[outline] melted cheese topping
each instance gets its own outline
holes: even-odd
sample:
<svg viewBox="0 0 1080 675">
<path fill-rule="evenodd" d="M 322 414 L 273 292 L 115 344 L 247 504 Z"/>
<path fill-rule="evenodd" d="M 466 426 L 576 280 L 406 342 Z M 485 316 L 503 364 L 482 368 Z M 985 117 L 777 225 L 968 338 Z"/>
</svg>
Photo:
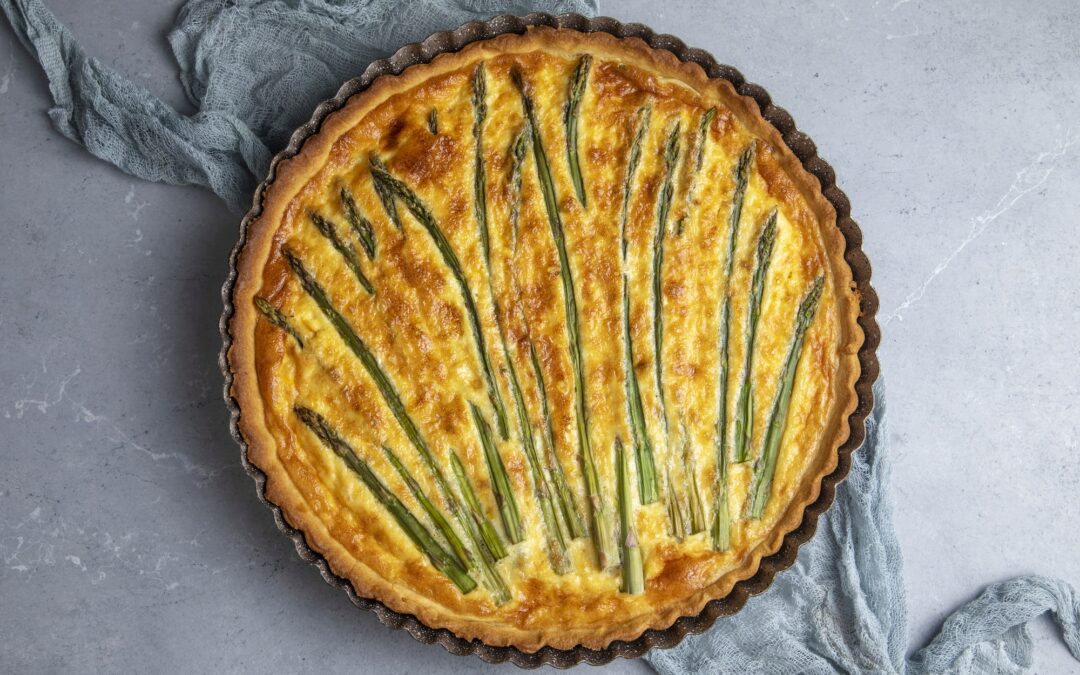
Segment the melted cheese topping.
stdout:
<svg viewBox="0 0 1080 675">
<path fill-rule="evenodd" d="M 336 140 L 327 160 L 294 195 L 277 227 L 257 294 L 277 308 L 304 345 L 265 318 L 256 323 L 257 382 L 277 461 L 308 511 L 348 556 L 335 570 L 353 578 L 371 574 L 390 583 L 406 608 L 423 607 L 424 620 L 504 643 L 605 646 L 589 637 L 649 616 L 666 616 L 752 558 L 836 446 L 826 433 L 836 413 L 839 359 L 846 340 L 835 271 L 829 264 L 821 223 L 780 159 L 781 150 L 755 136 L 741 114 L 677 78 L 601 56 L 593 61 L 580 111 L 579 148 L 587 208 L 577 201 L 568 162 L 564 107 L 579 54 L 536 48 L 525 53 L 485 54 L 388 96 Z M 483 584 L 464 595 L 427 560 L 350 468 L 296 417 L 293 406 L 302 405 L 320 413 L 431 532 L 437 531 L 379 447 L 392 447 L 435 504 L 445 506 L 435 482 L 371 377 L 282 258 L 283 247 L 295 253 L 374 355 L 450 481 L 450 450 L 459 453 L 490 521 L 502 532 L 485 457 L 470 415 L 470 402 L 497 426 L 461 289 L 430 235 L 399 199 L 400 231 L 393 225 L 376 191 L 368 158 L 374 154 L 424 202 L 456 254 L 473 297 L 509 424 L 509 441 L 496 437 L 521 513 L 526 538 L 496 564 L 510 591 L 510 601 L 498 606 Z M 561 576 L 552 569 L 530 468 L 520 441 L 496 306 L 539 449 L 544 425 L 540 390 L 528 355 L 531 340 L 544 378 L 557 455 L 587 527 L 590 521 L 575 414 L 575 388 L 559 264 L 531 146 L 521 166 L 521 196 L 512 190 L 512 145 L 525 126 L 521 97 L 511 80 L 512 66 L 524 74 L 551 170 L 576 293 L 589 434 L 607 514 L 618 530 L 613 446 L 617 437 L 627 443 L 630 469 L 635 473 L 625 383 L 619 226 L 630 151 L 642 106 L 651 106 L 651 118 L 629 196 L 626 232 L 631 336 L 646 422 L 661 479 L 661 500 L 642 506 L 633 488 L 635 525 L 644 560 L 645 593 L 621 594 L 619 572 L 600 569 L 589 536 L 570 542 L 571 570 Z M 762 519 L 743 518 L 754 462 L 730 464 L 728 498 L 733 521 L 731 549 L 716 553 L 707 531 L 677 539 L 670 533 L 664 479 L 668 474 L 682 499 L 695 480 L 711 522 L 716 486 L 720 306 L 728 291 L 732 301 L 727 417 L 732 430 L 744 356 L 748 298 L 761 226 L 772 209 L 778 211 L 776 243 L 766 278 L 751 377 L 754 400 L 751 457 L 757 456 L 792 335 L 796 308 L 815 278 L 824 274 L 824 292 L 803 346 L 770 498 Z M 681 129 L 662 269 L 663 385 L 668 421 L 666 434 L 655 367 L 652 273 L 654 239 L 665 173 L 664 146 L 675 124 Z M 485 264 L 474 200 L 475 145 L 471 77 L 479 59 L 485 60 L 487 116 L 481 126 L 491 265 Z M 724 273 L 737 160 L 749 144 L 756 144 L 729 279 Z M 326 219 L 356 256 L 375 293 L 366 293 L 343 256 L 312 222 L 311 212 Z M 345 187 L 373 227 L 377 255 L 366 257 L 340 196 Z M 710 106 L 717 110 L 706 131 L 700 170 L 694 164 L 700 120 Z M 684 432 L 695 466 L 690 472 L 682 456 Z M 506 627 L 503 639 L 469 625 Z M 520 196 L 520 215 L 515 233 L 510 214 Z"/>
</svg>

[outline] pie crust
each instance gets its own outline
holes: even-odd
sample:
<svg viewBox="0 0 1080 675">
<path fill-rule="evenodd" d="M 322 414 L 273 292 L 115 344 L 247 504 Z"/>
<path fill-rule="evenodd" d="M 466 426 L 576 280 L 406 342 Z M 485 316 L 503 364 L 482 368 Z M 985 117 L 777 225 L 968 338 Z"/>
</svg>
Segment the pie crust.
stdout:
<svg viewBox="0 0 1080 675">
<path fill-rule="evenodd" d="M 857 400 L 854 385 L 860 374 L 859 300 L 832 204 L 752 100 L 738 95 L 727 81 L 709 79 L 699 67 L 636 39 L 535 27 L 523 35 L 501 35 L 377 81 L 328 117 L 296 156 L 281 163 L 239 257 L 228 362 L 250 460 L 267 475 L 266 496 L 357 593 L 461 637 L 533 652 L 543 647 L 600 649 L 701 612 L 708 601 L 726 596 L 737 582 L 754 576 L 762 559 L 776 552 L 818 496 L 821 480 L 834 471 Z M 484 279 L 472 203 L 472 135 L 453 121 L 472 115 L 467 84 L 477 62 L 485 61 L 489 84 L 489 126 L 504 116 L 521 124 L 521 108 L 504 76 L 514 61 L 538 92 L 562 88 L 582 53 L 593 58 L 591 92 L 626 102 L 608 107 L 612 147 L 621 148 L 632 131 L 643 98 L 654 106 L 650 147 L 660 151 L 670 127 L 663 112 L 690 122 L 711 105 L 719 110 L 709 134 L 716 142 L 703 180 L 677 178 L 674 197 L 698 243 L 722 241 L 728 218 L 700 215 L 709 204 L 719 211 L 725 184 L 730 191 L 732 159 L 749 138 L 757 147 L 751 201 L 760 201 L 757 217 L 774 205 L 780 210 L 781 263 L 774 263 L 770 286 L 762 310 L 764 364 L 779 364 L 790 332 L 767 328 L 788 324 L 808 279 L 822 273 L 826 287 L 796 380 L 793 423 L 788 422 L 775 496 L 756 530 L 752 520 L 727 553 L 714 553 L 704 532 L 678 542 L 662 529 L 665 512 L 658 504 L 635 506 L 646 562 L 646 593 L 634 596 L 618 592 L 618 574 L 596 568 L 589 537 L 571 543 L 572 570 L 567 574 L 545 573 L 541 521 L 526 516 L 527 540 L 499 564 L 513 592 L 510 602 L 497 607 L 483 587 L 463 595 L 415 549 L 334 455 L 294 419 L 280 414 L 296 401 L 284 400 L 329 386 L 352 420 L 366 419 L 377 440 L 367 449 L 369 429 L 349 426 L 355 446 L 377 462 L 379 441 L 391 440 L 401 455 L 409 451 L 359 367 L 345 368 L 328 345 L 340 339 L 312 308 L 281 258 L 282 244 L 303 245 L 329 289 L 340 291 L 350 282 L 345 265 L 329 271 L 334 252 L 305 221 L 306 212 L 332 196 L 342 174 L 367 175 L 366 153 L 378 148 L 392 170 L 407 177 L 438 214 L 452 216 L 454 244 L 472 240 L 471 250 L 458 246 L 467 277 Z M 371 193 L 361 199 L 387 258 L 375 258 L 370 270 L 407 288 L 400 303 L 379 314 L 357 309 L 363 294 L 357 291 L 345 310 L 365 319 L 393 317 L 402 321 L 373 344 L 395 347 L 414 335 L 431 352 L 471 367 L 470 334 L 449 272 L 439 269 L 425 233 L 399 203 L 406 236 L 398 237 Z M 562 100 L 537 98 L 536 107 L 547 111 L 540 128 L 556 179 L 559 207 L 577 272 L 579 306 L 606 318 L 603 290 L 620 282 L 603 263 L 587 257 L 593 246 L 617 252 L 618 228 L 583 235 L 583 226 L 603 220 L 586 209 L 609 209 L 623 197 L 603 193 L 605 169 L 625 173 L 625 152 L 610 152 L 587 130 L 580 144 L 595 203 L 581 209 L 566 171 L 561 121 Z M 559 430 L 559 456 L 575 486 L 578 506 L 588 513 L 574 452 L 571 379 L 564 348 L 554 346 L 543 354 Z M 559 288 L 550 252 L 538 262 L 514 261 L 528 277 L 520 307 L 538 319 L 539 335 L 555 345 L 559 298 L 543 291 Z M 706 398 L 691 385 L 707 376 L 691 372 L 667 386 L 675 401 L 681 388 L 692 444 L 701 447 L 700 488 L 710 485 L 706 413 L 692 404 Z M 622 383 L 602 386 L 622 357 L 599 348 L 601 366 L 588 371 L 585 383 L 620 401 L 614 405 L 595 398 L 600 438 L 623 423 Z M 418 402 L 432 445 L 462 444 L 470 425 L 448 418 L 462 411 L 459 395 L 450 404 Z M 645 273 L 632 289 L 635 343 L 648 358 L 636 365 L 644 391 L 653 388 Z M 254 305 L 255 297 L 268 299 L 310 334 L 314 351 L 326 347 L 327 362 L 307 358 L 288 334 L 266 321 Z M 535 254 L 549 235 L 530 154 L 522 228 Z M 647 251 L 651 196 L 661 187 L 645 167 L 630 218 L 633 248 Z M 489 205 L 496 215 L 510 200 L 495 187 L 507 172 L 505 138 L 487 144 Z M 719 290 L 710 299 L 704 279 L 685 294 L 704 302 L 685 306 L 689 319 L 670 318 L 669 335 L 715 316 Z M 535 512 L 529 474 L 511 442 L 501 444 L 522 510 Z M 757 218 L 746 216 L 731 286 L 751 276 Z M 452 126 L 423 145 L 409 145 L 427 112 L 416 100 L 431 101 Z M 388 353 L 404 397 L 432 384 L 430 368 L 417 368 L 416 383 L 402 377 L 404 357 Z M 665 349 L 678 371 L 710 370 L 711 356 L 700 360 Z M 480 450 L 461 447 L 478 488 L 486 487 Z M 496 321 L 482 298 L 483 330 L 495 354 Z M 658 464 L 678 474 L 673 450 L 658 442 Z M 669 250 L 668 266 L 703 249 L 675 244 Z M 480 404 L 488 404 L 479 375 L 462 387 Z M 651 426 L 658 427 L 659 394 L 645 393 Z M 665 309 L 679 306 L 680 289 L 664 286 Z M 743 322 L 738 301 L 733 308 L 733 354 Z M 512 406 L 504 367 L 496 373 L 508 411 Z M 464 181 L 459 194 L 439 187 L 443 175 Z M 509 329 L 513 354 L 521 355 L 522 332 Z M 436 289 L 442 305 L 421 298 L 424 288 Z M 460 392 L 453 377 L 446 380 L 447 399 Z M 444 336 L 449 347 L 422 335 L 433 330 Z M 772 394 L 758 397 L 761 421 Z M 605 443 L 593 442 L 598 456 L 609 458 Z M 498 514 L 488 498 L 487 516 L 498 524 Z M 613 468 L 607 465 L 600 477 L 613 484 Z M 378 464 L 382 478 L 392 485 L 393 474 Z M 657 166 L 657 157 L 645 156 L 642 167 Z M 413 244 L 430 247 L 410 259 Z M 700 191 L 686 198 L 691 183 Z"/>
</svg>

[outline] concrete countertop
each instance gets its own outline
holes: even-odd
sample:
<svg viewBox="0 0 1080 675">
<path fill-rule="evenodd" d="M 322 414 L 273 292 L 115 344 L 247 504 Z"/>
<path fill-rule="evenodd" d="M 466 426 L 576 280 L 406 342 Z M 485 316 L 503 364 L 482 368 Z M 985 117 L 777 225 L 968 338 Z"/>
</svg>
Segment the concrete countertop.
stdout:
<svg viewBox="0 0 1080 675">
<path fill-rule="evenodd" d="M 1080 583 L 1080 361 L 1075 337 L 1080 326 L 1080 199 L 1080 5 L 1068 1 L 936 3 L 920 0 L 783 2 L 731 15 L 718 2 L 604 2 L 602 12 L 678 35 L 763 84 L 813 138 L 850 196 L 873 266 L 884 338 L 880 353 L 887 382 L 897 526 L 904 553 L 912 648 L 924 644 L 946 614 L 990 583 L 1021 573 L 1040 573 Z M 384 627 L 323 582 L 276 530 L 239 463 L 220 395 L 218 297 L 238 222 L 209 191 L 146 183 L 123 174 L 57 134 L 44 114 L 50 102 L 42 73 L 0 21 L 0 346 L 0 669 L 6 672 L 185 671 L 472 672 L 491 668 L 474 658 L 460 659 Z M 164 38 L 179 3 L 51 0 L 50 5 L 95 56 L 187 111 Z M 1034 625 L 1039 672 L 1080 672 L 1044 618 Z M 615 662 L 607 672 L 647 672 L 645 662 Z"/>
</svg>

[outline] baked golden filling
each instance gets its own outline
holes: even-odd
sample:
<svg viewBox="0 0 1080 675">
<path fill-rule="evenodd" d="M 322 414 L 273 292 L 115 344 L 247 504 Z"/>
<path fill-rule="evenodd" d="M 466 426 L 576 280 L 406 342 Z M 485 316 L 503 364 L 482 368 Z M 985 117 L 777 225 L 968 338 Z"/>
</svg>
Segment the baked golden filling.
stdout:
<svg viewBox="0 0 1080 675">
<path fill-rule="evenodd" d="M 668 53 L 604 34 L 534 29 L 475 44 L 374 84 L 329 117 L 297 156 L 282 163 L 241 255 L 229 358 L 250 459 L 268 475 L 267 495 L 357 592 L 463 637 L 533 651 L 543 646 L 600 648 L 695 613 L 755 572 L 762 557 L 774 553 L 817 495 L 821 478 L 834 470 L 854 404 L 861 333 L 855 321 L 858 306 L 833 209 L 751 100 Z"/>
</svg>

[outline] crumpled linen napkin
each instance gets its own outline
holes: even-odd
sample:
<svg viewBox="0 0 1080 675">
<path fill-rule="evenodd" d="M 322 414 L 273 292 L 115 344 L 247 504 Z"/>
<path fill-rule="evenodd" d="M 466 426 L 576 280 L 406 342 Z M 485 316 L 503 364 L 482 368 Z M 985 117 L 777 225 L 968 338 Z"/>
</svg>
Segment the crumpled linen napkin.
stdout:
<svg viewBox="0 0 1080 675">
<path fill-rule="evenodd" d="M 1006 674 L 1028 672 L 1033 664 L 1033 643 L 1025 627 L 1028 622 L 1046 611 L 1051 611 L 1072 654 L 1080 662 L 1080 598 L 1068 583 L 1033 575 L 995 584 L 951 615 L 931 643 L 906 660 L 906 604 L 902 573 L 902 559 L 892 522 L 884 385 L 880 379 L 875 389 L 875 409 L 868 419 L 865 445 L 855 453 L 849 477 L 838 487 L 834 504 L 823 517 L 812 540 L 801 548 L 795 566 L 779 574 L 764 595 L 751 599 L 737 615 L 720 619 L 708 633 L 689 637 L 673 650 L 657 650 L 647 657 L 660 673 L 767 673 L 772 674 L 881 673 L 918 675 L 936 673 Z"/>
<path fill-rule="evenodd" d="M 98 157 L 148 181 L 208 186 L 238 213 L 249 209 L 253 188 L 265 175 L 271 158 L 320 101 L 330 97 L 344 81 L 359 74 L 369 62 L 434 32 L 501 13 L 523 14 L 531 11 L 596 13 L 596 0 L 363 0 L 356 2 L 325 0 L 188 0 L 168 38 L 180 67 L 181 82 L 197 113 L 186 117 L 87 54 L 39 0 L 0 0 L 0 4 L 18 38 L 43 66 L 55 105 L 48 113 L 57 129 Z M 801 549 L 795 567 L 780 574 L 765 595 L 751 600 L 739 614 L 721 620 L 706 634 L 689 638 L 676 648 L 651 653 L 647 659 L 660 673 L 830 673 L 834 672 L 927 673 L 1025 673 L 1032 665 L 1032 642 L 1024 625 L 1042 612 L 1052 611 L 1070 651 L 1080 662 L 1080 598 L 1067 583 L 1042 577 L 1023 577 L 994 585 L 950 616 L 931 643 L 906 660 L 906 617 L 901 558 L 891 519 L 883 388 L 880 381 L 865 443 L 812 541 Z"/>
<path fill-rule="evenodd" d="M 254 187 L 265 178 L 272 156 L 286 145 L 292 131 L 308 120 L 317 103 L 332 97 L 342 83 L 359 75 L 371 61 L 388 56 L 405 44 L 421 41 L 435 31 L 452 29 L 465 22 L 503 14 L 525 14 L 532 12 L 596 14 L 596 0 L 231 0 L 191 0 L 182 7 L 168 39 L 178 63 L 183 90 L 198 112 L 187 117 L 86 53 L 74 37 L 39 0 L 0 0 L 18 38 L 44 69 L 55 105 L 48 113 L 59 132 L 129 174 L 152 181 L 209 187 L 238 214 L 250 209 Z"/>
</svg>

